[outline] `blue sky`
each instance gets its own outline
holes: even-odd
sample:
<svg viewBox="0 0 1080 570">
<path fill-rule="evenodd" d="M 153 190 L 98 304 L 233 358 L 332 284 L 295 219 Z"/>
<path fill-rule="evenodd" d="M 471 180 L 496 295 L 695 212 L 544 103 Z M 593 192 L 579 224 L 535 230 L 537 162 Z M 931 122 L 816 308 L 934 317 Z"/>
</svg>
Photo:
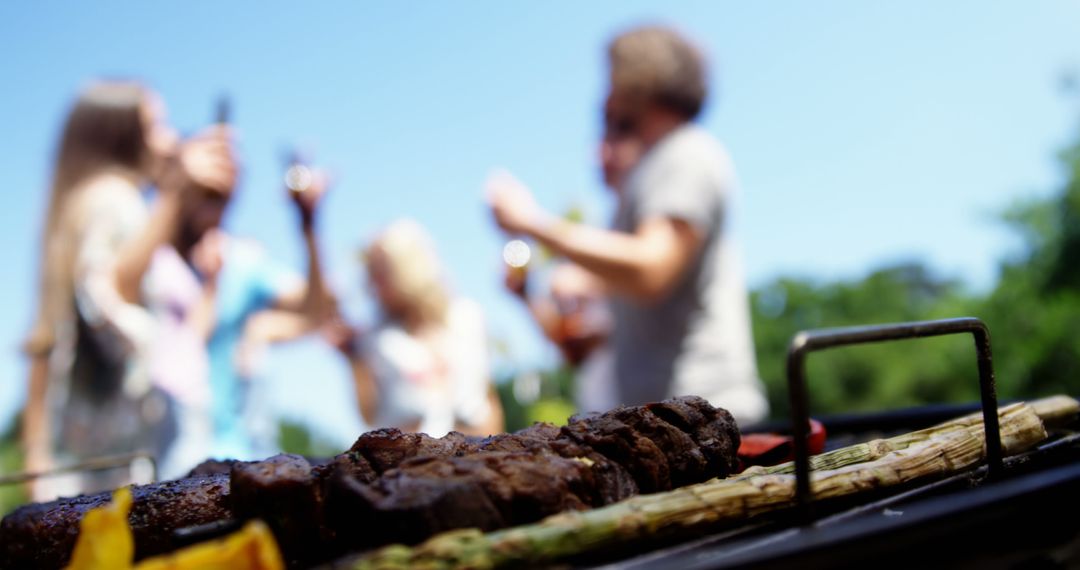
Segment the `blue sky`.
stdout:
<svg viewBox="0 0 1080 570">
<path fill-rule="evenodd" d="M 500 289 L 499 252 L 502 241 L 481 204 L 481 182 L 492 167 L 507 167 L 535 189 L 541 202 L 556 211 L 580 204 L 595 223 L 604 223 L 610 212 L 609 198 L 600 187 L 594 152 L 603 87 L 603 48 L 613 33 L 635 23 L 660 21 L 677 25 L 696 37 L 713 56 L 717 90 L 702 122 L 730 148 L 742 183 L 733 221 L 752 286 L 784 273 L 827 278 L 855 276 L 890 260 L 919 259 L 979 290 L 994 284 L 997 261 L 1016 245 L 994 216 L 1011 201 L 1050 192 L 1061 179 L 1053 157 L 1080 125 L 1077 99 L 1063 96 L 1057 84 L 1066 69 L 1080 69 L 1080 4 L 1073 2 L 814 2 L 514 2 L 119 2 L 67 3 L 46 1 L 0 3 L 0 167 L 5 174 L 6 205 L 0 212 L 5 277 L 0 284 L 0 423 L 21 404 L 25 369 L 16 347 L 30 320 L 34 298 L 36 244 L 57 130 L 72 96 L 86 79 L 104 74 L 143 78 L 162 93 L 176 126 L 190 133 L 210 120 L 215 96 L 230 93 L 246 172 L 227 225 L 236 233 L 260 239 L 275 256 L 302 268 L 294 217 L 280 189 L 280 154 L 289 144 L 303 144 L 340 175 L 322 218 L 324 250 L 332 276 L 356 318 L 368 315 L 353 252 L 380 226 L 401 215 L 416 218 L 434 234 L 459 291 L 484 303 L 492 335 L 508 343 L 519 362 L 532 367 L 552 358 L 514 302 Z M 308 420 L 328 437 L 347 443 L 359 430 L 343 364 L 319 344 L 307 341 L 273 352 L 264 375 L 274 408 L 282 415 Z"/>
</svg>

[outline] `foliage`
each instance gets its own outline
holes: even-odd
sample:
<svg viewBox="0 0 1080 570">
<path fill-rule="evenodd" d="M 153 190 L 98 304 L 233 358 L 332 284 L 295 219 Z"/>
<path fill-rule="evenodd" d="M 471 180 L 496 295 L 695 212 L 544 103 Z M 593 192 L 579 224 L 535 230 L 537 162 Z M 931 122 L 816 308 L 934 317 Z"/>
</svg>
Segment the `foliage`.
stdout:
<svg viewBox="0 0 1080 570">
<path fill-rule="evenodd" d="M 341 452 L 337 446 L 325 440 L 311 431 L 309 427 L 304 423 L 286 419 L 281 419 L 278 425 L 279 432 L 278 439 L 278 445 L 283 453 L 290 453 L 312 458 L 322 458 L 331 457 Z"/>
<path fill-rule="evenodd" d="M 995 336 L 1003 392 L 1019 395 L 1042 395 L 1054 392 L 1077 393 L 1080 389 L 1080 244 L 1080 139 L 1059 155 L 1065 181 L 1059 192 L 1045 200 L 1018 205 L 1004 217 L 1025 239 L 1025 247 L 1021 254 L 1003 263 L 999 285 L 983 304 L 987 320 Z"/>
<path fill-rule="evenodd" d="M 14 473 L 22 470 L 23 463 L 21 450 L 18 444 L 17 429 L 20 417 L 16 416 L 8 428 L 0 436 L 0 475 Z M 0 485 L 0 517 L 16 507 L 25 503 L 28 499 L 25 488 L 22 484 L 13 484 L 9 485 Z"/>
<path fill-rule="evenodd" d="M 558 425 L 564 425 L 570 415 L 575 412 L 573 401 L 574 374 L 571 368 L 565 365 L 551 369 L 519 374 L 497 383 L 497 389 L 503 409 L 505 427 L 507 431 L 514 431 L 528 426 L 536 422 L 546 422 Z M 523 389 L 522 384 L 536 383 L 529 389 Z"/>
<path fill-rule="evenodd" d="M 752 292 L 752 310 L 760 373 L 767 386 L 774 416 L 785 416 L 788 410 L 785 365 L 786 349 L 793 334 L 804 329 L 966 316 L 981 317 L 991 329 L 999 398 L 1006 399 L 1080 392 L 1080 158 L 1080 139 L 1061 155 L 1066 180 L 1062 189 L 1050 198 L 1016 203 L 1003 213 L 1002 220 L 1022 238 L 1023 246 L 1019 254 L 1002 261 L 998 285 L 984 297 L 966 294 L 959 282 L 940 278 L 918 262 L 899 264 L 873 271 L 863 279 L 823 283 L 810 279 L 780 278 Z M 969 337 L 957 336 L 845 348 L 812 355 L 808 362 L 809 391 L 814 413 L 886 409 L 943 401 L 978 400 L 974 351 Z"/>
<path fill-rule="evenodd" d="M 824 283 L 783 277 L 751 294 L 759 371 L 766 385 L 774 416 L 785 416 L 788 410 L 785 366 L 788 343 L 797 331 L 816 328 L 918 320 L 961 315 L 969 312 L 970 301 L 964 298 L 958 283 L 936 278 L 922 265 L 911 263 L 880 269 L 861 280 Z M 977 398 L 978 390 L 970 338 L 941 338 L 851 347 L 813 354 L 808 360 L 807 372 L 813 410 L 817 413 L 861 410 L 868 411 L 936 401 Z"/>
</svg>

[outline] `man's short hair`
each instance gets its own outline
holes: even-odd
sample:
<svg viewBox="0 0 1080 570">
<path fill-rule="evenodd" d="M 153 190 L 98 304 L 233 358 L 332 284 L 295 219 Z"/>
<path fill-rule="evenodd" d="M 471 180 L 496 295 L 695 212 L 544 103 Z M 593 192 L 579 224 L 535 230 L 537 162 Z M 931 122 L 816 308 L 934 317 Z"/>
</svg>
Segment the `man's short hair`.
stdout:
<svg viewBox="0 0 1080 570">
<path fill-rule="evenodd" d="M 697 47 L 686 38 L 671 28 L 659 26 L 647 26 L 624 32 L 612 40 L 608 50 L 612 92 L 621 94 L 662 105 L 684 116 L 689 120 L 695 118 L 703 107 L 708 91 L 704 57 Z"/>
</svg>

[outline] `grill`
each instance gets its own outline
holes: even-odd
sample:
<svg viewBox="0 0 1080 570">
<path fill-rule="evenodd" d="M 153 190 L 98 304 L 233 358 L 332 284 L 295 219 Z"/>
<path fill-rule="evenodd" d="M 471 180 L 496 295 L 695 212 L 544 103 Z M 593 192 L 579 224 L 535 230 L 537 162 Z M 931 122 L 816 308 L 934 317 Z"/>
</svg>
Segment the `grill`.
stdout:
<svg viewBox="0 0 1080 570">
<path fill-rule="evenodd" d="M 557 567 L 646 569 L 653 568 L 719 569 L 728 568 L 785 568 L 910 567 L 916 564 L 965 568 L 1080 568 L 1080 521 L 1068 511 L 1080 504 L 1080 420 L 1052 430 L 1040 445 L 1016 456 L 1002 457 L 989 330 L 979 319 L 967 318 L 810 331 L 797 334 L 791 343 L 787 365 L 791 413 L 790 421 L 749 427 L 743 433 L 784 431 L 791 433 L 796 466 L 797 500 L 793 507 L 734 523 L 717 524 L 691 537 L 655 536 L 558 563 Z M 927 406 L 869 414 L 850 414 L 818 417 L 829 435 L 826 450 L 923 428 L 981 409 L 985 426 L 986 462 L 965 472 L 826 500 L 815 500 L 811 495 L 807 438 L 809 418 L 805 361 L 811 353 L 850 345 L 947 335 L 972 334 L 979 374 L 981 402 L 968 404 Z M 217 537 L 238 527 L 237 521 L 225 520 L 176 530 L 176 543 L 185 544 Z M 134 459 L 126 457 L 83 467 L 106 468 Z"/>
<path fill-rule="evenodd" d="M 783 568 L 910 567 L 916 564 L 965 568 L 1080 568 L 1080 521 L 1072 511 L 1080 504 L 1080 434 L 1075 420 L 1068 428 L 1051 430 L 1049 439 L 1030 451 L 1003 459 L 1001 453 L 990 339 L 986 325 L 974 317 L 898 324 L 810 331 L 796 334 L 789 349 L 787 370 L 791 409 L 790 432 L 794 437 L 798 503 L 785 512 L 757 517 L 741 525 L 716 528 L 708 535 L 676 544 L 658 542 L 629 551 L 607 553 L 604 558 L 576 561 L 579 566 L 591 568 L 679 568 L 694 569 L 749 568 Z M 829 435 L 828 448 L 879 437 L 884 433 L 920 429 L 981 408 L 986 426 L 987 462 L 975 469 L 945 478 L 824 501 L 813 501 L 809 490 L 809 456 L 806 442 L 809 414 L 804 363 L 811 352 L 849 345 L 936 336 L 950 334 L 971 334 L 975 342 L 981 397 L 979 404 L 929 406 L 871 414 L 851 414 L 819 418 Z M 745 431 L 777 431 L 782 424 L 765 424 Z"/>
</svg>

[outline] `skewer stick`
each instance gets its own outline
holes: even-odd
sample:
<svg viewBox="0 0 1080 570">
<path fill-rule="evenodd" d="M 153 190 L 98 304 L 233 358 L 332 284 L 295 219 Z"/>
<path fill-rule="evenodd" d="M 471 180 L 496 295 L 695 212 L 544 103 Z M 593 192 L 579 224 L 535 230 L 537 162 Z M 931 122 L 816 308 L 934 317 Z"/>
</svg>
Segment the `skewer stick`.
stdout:
<svg viewBox="0 0 1080 570">
<path fill-rule="evenodd" d="M 155 461 L 151 456 L 144 453 L 134 453 L 95 458 L 45 471 L 37 472 L 19 472 L 0 476 L 0 485 L 5 485 L 23 483 L 34 480 L 68 473 L 90 471 L 98 471 L 123 467 L 133 468 L 138 464 L 149 464 L 151 483 L 157 478 L 157 469 Z"/>
</svg>

